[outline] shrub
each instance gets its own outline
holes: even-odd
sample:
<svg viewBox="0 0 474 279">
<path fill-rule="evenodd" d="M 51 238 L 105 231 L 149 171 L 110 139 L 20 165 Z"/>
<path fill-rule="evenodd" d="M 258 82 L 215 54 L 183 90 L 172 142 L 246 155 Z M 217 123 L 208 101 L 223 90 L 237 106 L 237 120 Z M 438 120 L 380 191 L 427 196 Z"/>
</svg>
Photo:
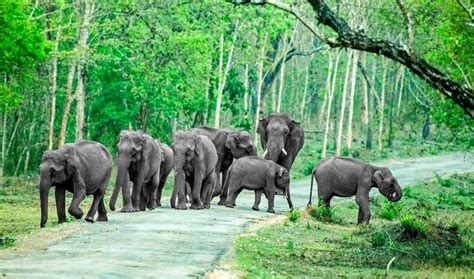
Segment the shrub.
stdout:
<svg viewBox="0 0 474 279">
<path fill-rule="evenodd" d="M 452 180 L 449 178 L 444 178 L 440 176 L 435 172 L 435 174 L 434 172 L 438 184 L 443 187 L 451 188 L 454 184 L 453 180 Z"/>
<path fill-rule="evenodd" d="M 300 210 L 296 208 L 292 208 L 288 213 L 288 217 L 289 221 L 294 222 L 295 222 L 302 217 L 302 214 Z"/>
<path fill-rule="evenodd" d="M 369 241 L 374 248 L 381 247 L 385 246 L 390 240 L 390 238 L 388 234 L 386 232 L 382 231 L 377 231 L 374 233 L 370 235 Z"/>
<path fill-rule="evenodd" d="M 15 245 L 16 239 L 12 237 L 8 236 L 3 236 L 1 237 L 0 238 L 0 248 L 7 248 Z"/>
<path fill-rule="evenodd" d="M 312 207 L 308 209 L 309 215 L 315 219 L 316 220 L 326 223 L 340 223 L 342 220 L 338 217 L 337 217 L 334 209 L 330 207 L 320 206 L 316 207 Z"/>
<path fill-rule="evenodd" d="M 403 206 L 401 203 L 397 203 L 388 201 L 385 201 L 382 205 L 378 213 L 380 217 L 388 220 L 392 220 L 400 216 L 401 211 Z"/>
<path fill-rule="evenodd" d="M 292 250 L 294 249 L 294 244 L 290 239 L 287 243 L 287 249 Z"/>
<path fill-rule="evenodd" d="M 428 234 L 429 226 L 422 220 L 418 217 L 416 217 L 410 214 L 399 217 L 401 218 L 400 219 L 400 224 L 402 228 L 402 234 L 403 236 L 402 240 L 410 240 L 422 237 L 426 237 Z"/>
<path fill-rule="evenodd" d="M 302 172 L 304 176 L 308 176 L 312 174 L 312 171 L 314 167 L 314 163 L 311 161 L 307 161 L 309 162 L 306 162 L 302 170 Z"/>
</svg>

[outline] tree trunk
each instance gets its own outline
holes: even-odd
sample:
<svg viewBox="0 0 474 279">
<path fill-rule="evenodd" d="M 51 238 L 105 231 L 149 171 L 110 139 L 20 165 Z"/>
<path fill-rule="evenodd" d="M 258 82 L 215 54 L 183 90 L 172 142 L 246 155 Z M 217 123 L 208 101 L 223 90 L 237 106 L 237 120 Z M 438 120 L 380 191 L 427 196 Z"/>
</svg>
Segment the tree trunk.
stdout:
<svg viewBox="0 0 474 279">
<path fill-rule="evenodd" d="M 368 85 L 366 80 L 362 79 L 361 85 L 362 89 L 362 97 L 361 118 L 361 122 L 366 126 L 366 130 L 369 123 L 369 119 L 368 112 L 369 108 L 368 91 Z M 365 70 L 367 65 L 366 52 L 361 52 L 360 55 L 360 63 Z"/>
<path fill-rule="evenodd" d="M 400 114 L 400 112 L 402 101 L 403 92 L 404 86 L 404 80 L 405 72 L 404 74 L 405 69 L 406 68 L 402 66 L 401 73 L 401 78 L 399 87 L 399 91 L 397 107 L 397 116 L 401 115 Z"/>
<path fill-rule="evenodd" d="M 211 86 L 212 67 L 212 58 L 210 58 L 208 69 L 208 75 L 205 92 L 205 107 L 203 117 L 203 122 L 206 124 L 204 125 L 208 125 L 209 106 L 209 98 Z"/>
<path fill-rule="evenodd" d="M 344 120 L 346 101 L 347 93 L 347 89 L 349 81 L 353 51 L 349 50 L 348 53 L 348 57 L 344 82 L 343 90 L 341 100 L 340 112 L 339 116 L 338 125 L 337 135 L 336 148 L 336 156 L 340 156 L 341 154 L 342 140 L 342 133 Z"/>
<path fill-rule="evenodd" d="M 5 156 L 6 141 L 7 125 L 7 114 L 6 107 L 3 113 L 2 134 L 2 149 L 0 167 L 0 178 L 3 178 L 4 172 L 4 165 L 6 157 Z"/>
<path fill-rule="evenodd" d="M 286 65 L 286 61 L 288 52 L 288 48 L 287 35 L 285 32 L 283 35 L 283 58 L 281 67 L 280 72 L 279 83 L 278 98 L 276 111 L 281 113 L 281 105 L 284 89 L 285 75 Z"/>
<path fill-rule="evenodd" d="M 50 96 L 50 116 L 48 126 L 48 144 L 47 149 L 52 151 L 53 147 L 54 129 L 54 125 L 56 114 L 56 100 L 57 78 L 58 51 L 60 39 L 61 41 L 61 28 L 58 28 L 53 50 L 52 55 L 51 63 L 50 82 L 50 86 L 49 90 Z M 62 13 L 60 10 L 59 19 L 59 23 L 61 25 Z"/>
<path fill-rule="evenodd" d="M 244 79 L 244 91 L 245 89 L 244 96 L 244 110 L 246 115 L 248 115 L 249 103 L 249 63 L 245 64 Z"/>
<path fill-rule="evenodd" d="M 259 60 L 257 64 L 257 73 L 258 77 L 257 86 L 257 102 L 255 116 L 255 125 L 254 130 L 255 134 L 254 137 L 254 141 L 257 145 L 258 138 L 257 129 L 259 121 L 260 115 L 261 101 L 261 97 L 263 81 L 263 69 L 265 57 L 266 44 L 268 35 L 268 32 L 265 32 L 263 40 L 261 43 L 260 55 Z"/>
<path fill-rule="evenodd" d="M 328 72 L 326 84 L 327 107 L 326 118 L 324 134 L 323 139 L 323 144 L 321 157 L 324 158 L 326 157 L 327 143 L 330 124 L 331 109 L 332 107 L 333 92 L 331 88 L 331 75 L 333 63 L 331 53 L 331 51 L 328 51 Z M 334 75 L 338 74 L 337 73 L 337 68 L 338 58 L 339 54 L 336 54 L 336 68 L 334 72 Z"/>
<path fill-rule="evenodd" d="M 370 150 L 371 148 L 372 150 L 372 133 L 371 120 L 373 116 L 373 107 L 375 91 L 376 90 L 375 86 L 377 67 L 376 59 L 373 59 L 372 68 L 371 86 L 368 98 L 367 114 L 368 118 L 367 129 L 366 148 Z"/>
<path fill-rule="evenodd" d="M 83 138 L 84 116 L 85 102 L 84 89 L 84 84 L 82 70 L 80 65 L 78 65 L 77 78 L 78 79 L 77 84 L 75 95 L 76 97 L 76 130 L 75 137 L 76 141 L 81 139 Z"/>
<path fill-rule="evenodd" d="M 305 76 L 305 82 L 303 94 L 301 101 L 300 110 L 300 118 L 302 122 L 304 119 L 304 115 L 306 98 L 308 89 L 309 77 L 309 70 L 311 62 L 311 60 L 310 60 L 306 69 Z"/>
<path fill-rule="evenodd" d="M 66 91 L 65 100 L 63 108 L 63 112 L 62 117 L 60 129 L 58 137 L 58 148 L 63 146 L 65 142 L 67 124 L 70 111 L 71 104 L 74 99 L 74 96 L 72 96 L 72 91 L 75 73 L 76 67 L 76 61 L 73 57 L 73 60 L 70 65 L 68 75 L 66 87 Z"/>
<path fill-rule="evenodd" d="M 384 115 L 385 95 L 386 80 L 387 70 L 388 67 L 385 59 L 383 59 L 383 70 L 382 83 L 381 94 L 379 103 L 378 107 L 379 115 L 379 123 L 378 144 L 378 150 L 382 152 L 383 146 L 383 139 L 384 119 Z"/>
<path fill-rule="evenodd" d="M 350 151 L 352 146 L 351 147 L 352 141 L 352 135 L 353 137 L 352 130 L 353 115 L 354 105 L 354 99 L 356 86 L 357 76 L 357 65 L 358 61 L 359 53 L 358 51 L 353 51 L 352 71 L 351 82 L 351 88 L 349 102 L 349 110 L 347 126 L 346 147 L 348 151 Z"/>
</svg>

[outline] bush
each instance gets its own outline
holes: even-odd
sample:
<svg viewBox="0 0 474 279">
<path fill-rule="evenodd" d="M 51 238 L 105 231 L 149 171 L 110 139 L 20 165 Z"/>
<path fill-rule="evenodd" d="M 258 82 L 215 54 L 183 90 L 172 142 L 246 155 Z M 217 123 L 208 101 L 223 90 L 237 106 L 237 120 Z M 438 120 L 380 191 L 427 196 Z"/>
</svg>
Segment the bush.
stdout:
<svg viewBox="0 0 474 279">
<path fill-rule="evenodd" d="M 440 176 L 435 172 L 435 174 L 434 172 L 437 181 L 440 186 L 450 188 L 454 185 L 453 179 L 452 181 L 450 178 L 444 178 Z"/>
<path fill-rule="evenodd" d="M 429 226 L 422 220 L 418 217 L 408 214 L 410 215 L 405 215 L 400 217 L 400 224 L 402 228 L 402 240 L 410 240 L 422 237 L 423 238 L 427 236 L 428 234 Z"/>
<path fill-rule="evenodd" d="M 294 208 L 290 210 L 287 215 L 288 215 L 288 217 L 289 221 L 294 222 L 295 222 L 302 217 L 302 214 L 300 210 L 296 208 Z"/>
<path fill-rule="evenodd" d="M 342 220 L 338 217 L 337 217 L 334 209 L 330 207 L 320 206 L 316 207 L 312 207 L 308 209 L 308 214 L 316 220 L 319 221 L 326 223 L 340 223 Z"/>
<path fill-rule="evenodd" d="M 386 232 L 382 231 L 375 231 L 377 232 L 373 233 L 369 239 L 369 241 L 372 245 L 372 247 L 376 248 L 385 246 L 390 240 L 390 238 L 388 234 Z"/>
<path fill-rule="evenodd" d="M 311 161 L 307 161 L 309 162 L 306 162 L 302 170 L 302 174 L 305 176 L 308 176 L 312 174 L 312 171 L 314 167 L 314 163 Z"/>
<path fill-rule="evenodd" d="M 0 248 L 6 248 L 14 246 L 15 242 L 16 244 L 16 239 L 12 237 L 8 236 L 4 236 L 0 237 Z"/>
<path fill-rule="evenodd" d="M 389 201 L 385 201 L 382 205 L 378 213 L 379 217 L 389 220 L 393 220 L 398 217 L 399 217 L 403 206 L 401 203 L 397 203 Z"/>
</svg>

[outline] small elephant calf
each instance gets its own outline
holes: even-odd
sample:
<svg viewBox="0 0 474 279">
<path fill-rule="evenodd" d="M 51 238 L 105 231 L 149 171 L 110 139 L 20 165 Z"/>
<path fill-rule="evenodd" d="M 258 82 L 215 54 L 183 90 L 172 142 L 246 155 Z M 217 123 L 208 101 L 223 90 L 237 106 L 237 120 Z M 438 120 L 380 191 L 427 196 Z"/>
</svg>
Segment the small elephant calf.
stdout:
<svg viewBox="0 0 474 279">
<path fill-rule="evenodd" d="M 274 162 L 253 156 L 247 156 L 239 159 L 235 161 L 230 168 L 225 187 L 228 189 L 228 193 L 226 201 L 226 207 L 234 207 L 237 196 L 244 189 L 251 190 L 255 190 L 255 202 L 253 208 L 251 209 L 258 210 L 258 205 L 260 202 L 261 192 L 264 192 L 268 199 L 268 208 L 267 212 L 275 213 L 274 208 L 274 197 L 277 192 L 282 192 L 286 194 L 290 208 L 292 208 L 292 204 L 289 191 L 289 175 L 287 170 Z"/>
<path fill-rule="evenodd" d="M 311 198 L 313 183 L 313 177 L 315 177 L 318 185 L 318 196 L 326 207 L 329 207 L 331 199 L 335 196 L 342 197 L 348 197 L 356 195 L 356 201 L 359 206 L 358 223 L 369 223 L 371 215 L 369 207 L 369 191 L 374 187 L 379 189 L 380 193 L 393 202 L 399 201 L 402 197 L 403 193 L 401 188 L 393 174 L 386 168 L 378 167 L 349 158 L 334 157 L 332 158 L 325 158 L 321 160 L 312 173 L 310 200 L 308 205 L 311 205 Z"/>
</svg>

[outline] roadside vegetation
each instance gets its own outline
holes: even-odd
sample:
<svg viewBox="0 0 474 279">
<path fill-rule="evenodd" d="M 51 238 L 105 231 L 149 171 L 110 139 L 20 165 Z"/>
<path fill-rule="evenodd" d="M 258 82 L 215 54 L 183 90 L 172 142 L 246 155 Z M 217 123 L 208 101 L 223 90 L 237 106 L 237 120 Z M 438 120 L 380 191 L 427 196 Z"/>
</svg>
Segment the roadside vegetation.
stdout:
<svg viewBox="0 0 474 279">
<path fill-rule="evenodd" d="M 404 189 L 404 197 L 399 203 L 391 203 L 381 196 L 373 197 L 371 201 L 372 220 L 370 225 L 356 225 L 358 207 L 353 200 L 333 204 L 331 210 L 319 207 L 311 208 L 301 214 L 289 213 L 287 221 L 259 229 L 255 234 L 243 236 L 236 240 L 236 268 L 245 272 L 247 278 L 277 278 L 306 277 L 310 278 L 344 276 L 356 277 L 377 276 L 412 276 L 454 278 L 471 278 L 474 274 L 474 233 L 472 229 L 474 224 L 474 173 L 457 174 L 447 178 L 437 176 L 435 180 Z"/>
</svg>

